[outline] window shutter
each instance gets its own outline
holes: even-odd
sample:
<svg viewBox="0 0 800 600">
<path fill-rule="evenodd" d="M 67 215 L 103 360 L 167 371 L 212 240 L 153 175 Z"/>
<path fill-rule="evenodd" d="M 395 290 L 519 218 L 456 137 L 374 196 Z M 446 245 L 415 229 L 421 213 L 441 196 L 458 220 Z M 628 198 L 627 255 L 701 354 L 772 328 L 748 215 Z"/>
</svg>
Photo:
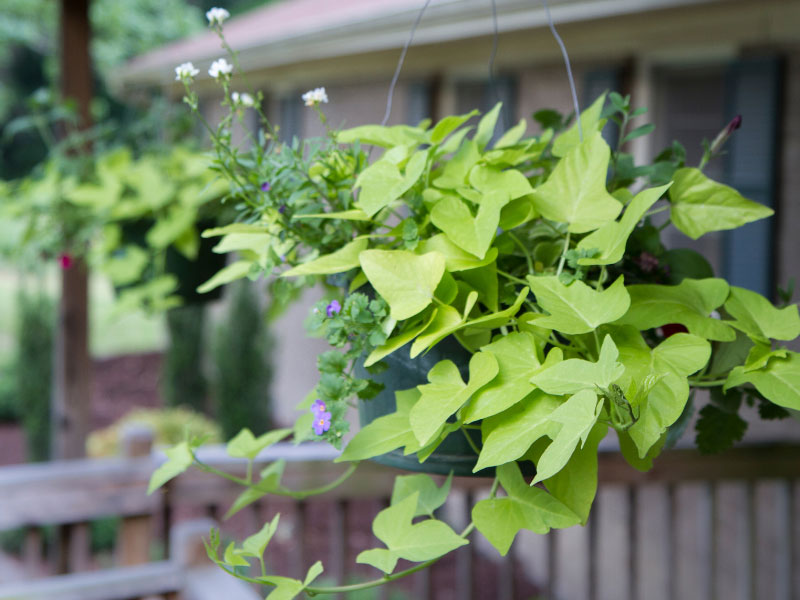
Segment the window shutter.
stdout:
<svg viewBox="0 0 800 600">
<path fill-rule="evenodd" d="M 761 57 L 738 61 L 729 70 L 726 84 L 727 100 L 726 115 L 728 121 L 738 114 L 742 115 L 742 127 L 731 137 L 726 146 L 727 153 L 724 164 L 725 182 L 735 188 L 747 198 L 771 207 L 776 208 L 776 184 L 779 144 L 779 122 L 781 111 L 782 64 L 779 57 Z M 725 275 L 732 284 L 750 289 L 771 298 L 775 296 L 774 277 L 773 229 L 775 218 L 755 222 L 733 231 L 727 232 L 725 237 L 724 268 Z"/>
<path fill-rule="evenodd" d="M 584 76 L 581 108 L 586 109 L 601 93 L 615 91 L 625 96 L 625 91 L 621 89 L 622 83 L 622 69 L 618 67 L 609 67 L 590 70 Z M 603 130 L 603 137 L 613 150 L 617 143 L 619 135 L 618 130 L 618 126 L 614 122 L 609 122 Z M 606 106 L 610 102 L 606 100 Z"/>
</svg>

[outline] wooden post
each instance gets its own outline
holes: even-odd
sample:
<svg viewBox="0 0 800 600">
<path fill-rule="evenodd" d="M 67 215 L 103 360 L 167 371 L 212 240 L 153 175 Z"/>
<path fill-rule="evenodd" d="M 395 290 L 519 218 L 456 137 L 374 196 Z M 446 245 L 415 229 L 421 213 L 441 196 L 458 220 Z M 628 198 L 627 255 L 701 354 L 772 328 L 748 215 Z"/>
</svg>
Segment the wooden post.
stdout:
<svg viewBox="0 0 800 600">
<path fill-rule="evenodd" d="M 129 566 L 148 563 L 150 556 L 150 547 L 153 537 L 152 532 L 153 528 L 152 515 L 148 514 L 128 517 L 124 518 L 121 524 L 117 544 L 117 566 Z M 146 426 L 130 425 L 122 431 L 122 450 L 124 458 L 133 459 L 149 456 L 152 450 L 153 438 L 152 430 Z"/>
<path fill-rule="evenodd" d="M 90 361 L 88 343 L 88 274 L 85 262 L 76 259 L 70 267 L 62 270 L 61 292 L 54 362 L 54 389 L 52 401 L 52 452 L 54 459 L 79 458 L 85 455 L 85 440 L 89 430 L 90 372 Z M 90 125 L 91 75 L 89 48 L 90 31 L 88 14 L 89 0 L 61 0 L 61 87 L 63 96 L 76 101 L 80 118 L 79 126 L 85 128 Z"/>
</svg>

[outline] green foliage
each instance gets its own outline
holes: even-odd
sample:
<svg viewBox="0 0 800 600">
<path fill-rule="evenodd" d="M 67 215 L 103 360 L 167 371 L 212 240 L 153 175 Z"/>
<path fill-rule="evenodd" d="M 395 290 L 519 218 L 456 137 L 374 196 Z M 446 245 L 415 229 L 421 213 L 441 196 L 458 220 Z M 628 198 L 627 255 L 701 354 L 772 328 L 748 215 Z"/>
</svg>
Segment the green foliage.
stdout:
<svg viewBox="0 0 800 600">
<path fill-rule="evenodd" d="M 384 549 L 380 548 L 363 551 L 356 557 L 356 562 L 370 565 L 390 575 L 394 570 L 399 558 L 415 562 L 422 562 L 435 559 L 459 547 L 468 544 L 467 540 L 459 536 L 444 522 L 431 518 L 415 523 L 411 522 L 420 510 L 427 511 L 419 506 L 421 494 L 419 490 L 401 498 L 394 495 L 392 505 L 378 514 L 373 523 L 373 531 L 376 537 L 388 547 Z"/>
<path fill-rule="evenodd" d="M 0 422 L 19 422 L 22 417 L 22 413 L 17 396 L 16 381 L 14 373 L 14 359 L 7 360 L 0 365 Z"/>
<path fill-rule="evenodd" d="M 185 407 L 171 408 L 151 409 L 139 408 L 131 411 L 111 425 L 103 429 L 93 431 L 89 436 L 86 443 L 87 455 L 94 458 L 119 456 L 122 450 L 122 439 L 125 428 L 132 426 L 145 426 L 153 432 L 155 446 L 174 445 L 184 440 L 187 435 L 193 438 L 201 438 L 210 443 L 219 443 L 223 439 L 220 426 L 209 418 Z"/>
<path fill-rule="evenodd" d="M 162 370 L 162 392 L 166 405 L 174 407 L 185 405 L 198 412 L 208 412 L 207 397 L 208 385 L 203 366 L 205 341 L 205 307 L 201 305 L 188 305 L 171 309 L 167 312 L 166 317 L 169 334 L 169 344 L 164 354 Z"/>
<path fill-rule="evenodd" d="M 15 364 L 17 401 L 22 409 L 22 422 L 27 438 L 28 459 L 32 461 L 41 461 L 50 459 L 51 421 L 50 412 L 54 343 L 55 307 L 51 299 L 42 293 L 33 293 L 21 292 L 17 301 L 17 350 Z"/>
<path fill-rule="evenodd" d="M 474 114 L 457 115 L 415 126 L 363 126 L 341 132 L 329 131 L 326 139 L 280 144 L 264 118 L 260 142 L 243 154 L 229 143 L 235 108 L 212 135 L 216 154 L 215 166 L 230 182 L 230 195 L 240 199 L 238 223 L 209 233 L 221 236 L 219 251 L 239 251 L 239 264 L 218 276 L 278 274 L 283 299 L 304 285 L 327 284 L 330 299 L 316 305 L 307 325 L 334 348 L 318 357 L 319 382 L 299 408 L 304 411 L 293 429 L 295 441 L 322 439 L 339 447 L 349 426 L 345 416 L 349 403 L 373 399 L 381 384 L 352 375 L 356 364 L 378 373 L 385 358 L 414 361 L 447 338 L 465 348 L 470 359 L 459 364 L 446 355 L 427 368 L 427 382 L 395 392 L 396 409 L 368 423 L 354 435 L 335 462 L 356 462 L 390 452 L 414 456 L 423 464 L 450 435 L 464 435 L 475 454 L 474 470 L 497 474 L 489 497 L 473 506 L 471 525 L 460 536 L 434 517 L 447 491 L 424 476 L 398 477 L 391 505 L 376 516 L 372 531 L 385 546 L 361 552 L 357 560 L 377 568 L 385 575 L 363 586 L 382 584 L 416 570 L 394 573 L 399 559 L 426 564 L 466 543 L 465 536 L 474 526 L 504 555 L 521 528 L 541 533 L 586 522 L 597 490 L 597 449 L 612 429 L 627 460 L 637 469 L 649 469 L 672 433 L 685 425 L 692 388 L 732 389 L 752 403 L 800 409 L 800 356 L 776 344 L 800 334 L 797 307 L 774 308 L 767 300 L 714 277 L 706 260 L 688 249 L 666 250 L 651 215 L 669 211 L 668 222 L 694 239 L 707 232 L 736 227 L 771 213 L 686 165 L 682 147 L 674 143 L 650 165 L 637 165 L 623 145 L 652 131 L 652 125 L 629 126 L 644 111 L 630 107 L 630 98 L 613 93 L 601 96 L 571 128 L 557 113 L 537 113 L 546 131 L 526 138 L 524 120 L 492 143 L 500 105 L 482 117 L 474 129 L 467 124 Z M 717 403 L 701 412 L 698 440 L 704 450 L 731 443 L 742 433 L 735 411 Z M 283 463 L 269 465 L 255 482 L 250 468 L 232 512 L 269 493 L 300 498 L 313 491 L 291 491 L 282 484 Z M 247 552 L 234 544 L 223 550 L 213 538 L 209 555 L 228 571 L 249 565 Z M 307 582 L 262 574 L 260 581 L 276 586 L 272 594 L 322 593 Z M 251 458 L 265 439 L 244 432 L 237 440 L 237 455 Z M 601 135 L 607 120 L 616 123 L 619 137 L 613 150 Z M 166 475 L 184 467 L 185 453 L 177 455 Z M 196 109 L 196 94 L 187 81 L 187 103 Z M 536 468 L 533 478 L 522 477 L 530 461 Z M 634 197 L 629 187 L 644 184 Z M 689 332 L 673 333 L 679 324 Z"/>
<path fill-rule="evenodd" d="M 230 439 L 245 426 L 259 435 L 269 428 L 271 399 L 269 391 L 272 375 L 270 356 L 272 341 L 255 289 L 249 282 L 241 281 L 230 288 L 230 299 L 226 315 L 218 326 L 213 347 L 214 364 L 216 369 L 213 385 L 213 395 L 216 416 L 226 439 Z"/>
</svg>

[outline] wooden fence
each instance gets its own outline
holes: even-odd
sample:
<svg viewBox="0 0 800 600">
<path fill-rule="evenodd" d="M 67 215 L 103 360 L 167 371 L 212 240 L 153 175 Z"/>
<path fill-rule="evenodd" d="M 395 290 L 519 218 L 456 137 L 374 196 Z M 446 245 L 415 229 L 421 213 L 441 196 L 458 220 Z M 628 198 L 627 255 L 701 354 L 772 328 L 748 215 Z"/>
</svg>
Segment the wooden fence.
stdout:
<svg viewBox="0 0 800 600">
<path fill-rule="evenodd" d="M 392 584 L 402 597 L 426 600 L 541 597 L 553 600 L 766 599 L 799 599 L 797 483 L 800 478 L 800 446 L 743 447 L 718 456 L 704 457 L 689 449 L 666 452 L 648 474 L 632 470 L 616 452 L 600 452 L 601 487 L 590 524 L 544 536 L 521 534 L 507 560 L 500 560 L 479 534 L 473 534 L 473 543 L 408 582 Z M 149 498 L 145 493 L 149 476 L 160 458 L 145 451 L 147 440 L 131 438 L 127 458 L 61 462 L 0 468 L 0 530 L 25 528 L 27 534 L 16 572 L 20 581 L 9 583 L 0 563 L 0 598 L 141 598 L 155 595 L 203 599 L 203 594 L 235 580 L 203 565 L 203 553 L 186 541 L 176 545 L 176 531 L 189 526 L 195 546 L 211 522 L 192 523 L 186 518 L 220 517 L 241 490 L 234 484 L 198 471 L 186 473 Z M 298 576 L 314 559 L 324 560 L 328 582 L 375 575 L 369 569 L 347 572 L 357 552 L 376 544 L 368 527 L 374 514 L 387 504 L 395 471 L 366 462 L 343 487 L 300 503 L 271 498 L 253 504 L 223 525 L 223 535 L 242 538 L 279 510 L 285 536 L 278 535 L 268 551 L 267 560 L 281 573 Z M 330 464 L 336 451 L 323 445 L 280 445 L 263 452 L 258 462 L 286 459 L 285 485 L 294 489 L 313 488 L 335 479 L 344 467 Z M 89 549 L 88 521 L 107 516 L 121 517 L 114 569 L 85 572 L 94 567 Z M 487 480 L 460 478 L 454 484 L 455 493 L 442 515 L 456 526 L 466 522 L 468 507 L 487 492 Z M 243 473 L 243 462 L 227 457 L 221 447 L 201 449 L 202 461 L 233 473 Z M 44 553 L 42 527 L 58 525 L 60 542 Z M 168 560 L 152 562 L 151 549 L 160 545 Z M 248 591 L 232 587 L 230 593 L 204 596 L 233 598 Z M 187 585 L 208 578 L 215 583 Z M 375 598 L 389 597 L 383 588 Z"/>
</svg>

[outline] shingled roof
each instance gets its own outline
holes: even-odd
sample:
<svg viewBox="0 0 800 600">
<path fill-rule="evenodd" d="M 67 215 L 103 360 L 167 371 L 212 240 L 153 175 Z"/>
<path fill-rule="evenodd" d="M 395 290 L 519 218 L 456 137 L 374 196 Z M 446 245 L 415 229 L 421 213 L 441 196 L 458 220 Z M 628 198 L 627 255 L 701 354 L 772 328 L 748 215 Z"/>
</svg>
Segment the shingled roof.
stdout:
<svg viewBox="0 0 800 600">
<path fill-rule="evenodd" d="M 244 70 L 262 69 L 330 57 L 358 54 L 402 47 L 424 0 L 282 0 L 231 19 L 225 25 L 226 38 L 239 53 Z M 131 60 L 117 75 L 118 82 L 128 84 L 167 84 L 174 79 L 173 66 L 191 59 L 205 75 L 205 67 L 222 53 L 219 40 L 213 32 L 208 32 L 167 45 Z M 432 0 L 416 34 L 415 44 L 437 43 L 486 35 L 492 32 L 491 5 L 487 0 Z M 731 0 L 550 0 L 553 15 L 559 23 L 574 22 L 676 6 L 704 4 Z M 502 32 L 543 27 L 546 23 L 545 13 L 539 0 L 496 0 L 498 9 L 498 29 Z"/>
</svg>

